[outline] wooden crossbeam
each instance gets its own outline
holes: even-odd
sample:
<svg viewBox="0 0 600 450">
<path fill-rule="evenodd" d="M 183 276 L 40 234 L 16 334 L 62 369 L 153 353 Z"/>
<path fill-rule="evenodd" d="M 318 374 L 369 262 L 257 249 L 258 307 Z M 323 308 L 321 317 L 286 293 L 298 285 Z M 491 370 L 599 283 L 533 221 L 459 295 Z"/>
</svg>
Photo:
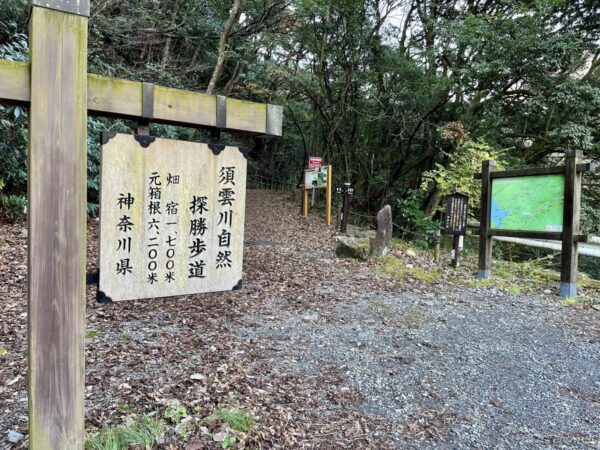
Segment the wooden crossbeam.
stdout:
<svg viewBox="0 0 600 450">
<path fill-rule="evenodd" d="M 158 86 L 154 86 L 152 122 L 198 128 L 220 128 L 225 131 L 238 132 L 269 136 L 282 136 L 282 106 L 257 103 L 184 90 Z M 88 74 L 87 105 L 88 114 L 129 119 L 141 119 L 143 115 L 143 83 L 132 81 Z M 30 100 L 30 67 L 29 63 L 0 60 L 0 103 L 8 103 L 29 106 Z M 224 123 L 218 123 L 218 109 L 219 99 L 224 99 Z"/>
</svg>

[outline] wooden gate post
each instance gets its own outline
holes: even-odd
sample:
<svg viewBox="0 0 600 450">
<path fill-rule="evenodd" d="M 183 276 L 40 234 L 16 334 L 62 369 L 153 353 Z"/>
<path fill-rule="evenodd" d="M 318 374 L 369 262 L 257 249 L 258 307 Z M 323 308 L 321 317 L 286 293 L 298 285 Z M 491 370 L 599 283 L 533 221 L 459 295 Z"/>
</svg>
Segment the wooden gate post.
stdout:
<svg viewBox="0 0 600 450">
<path fill-rule="evenodd" d="M 84 357 L 85 305 L 87 125 L 87 32 L 89 0 L 33 0 L 30 24 L 30 54 L 31 58 L 30 87 L 31 91 L 28 168 L 29 239 L 28 252 L 29 282 L 29 424 L 30 448 L 34 450 L 82 449 L 84 445 Z"/>
<path fill-rule="evenodd" d="M 576 297 L 577 291 L 578 242 L 576 236 L 579 232 L 581 184 L 582 180 L 582 172 L 578 172 L 577 167 L 579 160 L 583 155 L 582 151 L 569 150 L 565 152 L 565 185 L 563 219 L 562 242 L 560 296 L 564 298 L 569 298 Z"/>
<path fill-rule="evenodd" d="M 496 167 L 495 161 L 483 161 L 482 166 L 481 204 L 480 236 L 479 253 L 478 277 L 486 279 L 491 277 L 491 264 L 492 242 L 492 238 L 489 234 L 491 213 L 491 180 L 490 173 L 494 171 Z"/>
</svg>

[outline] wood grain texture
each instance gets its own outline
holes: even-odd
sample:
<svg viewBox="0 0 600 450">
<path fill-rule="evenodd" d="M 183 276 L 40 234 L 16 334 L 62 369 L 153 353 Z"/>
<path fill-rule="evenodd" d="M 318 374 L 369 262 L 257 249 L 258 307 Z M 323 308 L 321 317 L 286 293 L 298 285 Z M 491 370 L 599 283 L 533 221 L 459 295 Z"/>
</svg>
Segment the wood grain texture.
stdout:
<svg viewBox="0 0 600 450">
<path fill-rule="evenodd" d="M 31 101 L 28 163 L 29 227 L 28 261 L 29 265 L 29 418 L 30 448 L 34 450 L 82 449 L 84 440 L 84 340 L 86 229 L 86 161 L 87 131 L 86 126 L 87 18 L 33 6 L 30 22 L 31 92 L 36 92 Z"/>
<path fill-rule="evenodd" d="M 242 278 L 243 246 L 247 160 L 237 147 L 226 147 L 216 156 L 206 144 L 156 138 L 147 148 L 142 148 L 132 135 L 118 134 L 102 147 L 101 178 L 100 282 L 99 289 L 113 301 L 171 296 L 230 290 L 235 287 Z M 191 209 L 193 196 L 206 197 L 206 211 L 194 213 Z M 204 278 L 190 277 L 190 264 L 205 263 L 203 271 Z M 206 229 L 203 233 L 191 234 L 191 220 L 205 220 Z M 230 251 L 230 267 L 217 267 L 218 253 Z M 234 200 L 231 205 L 220 203 L 222 189 L 231 189 Z M 222 182 L 221 168 L 234 168 L 232 182 Z M 192 245 L 199 238 L 206 247 L 198 256 L 192 256 Z M 229 235 L 228 245 L 222 245 L 217 235 Z M 131 225 L 129 229 L 118 227 L 124 216 Z M 230 226 L 220 215 L 225 212 L 232 213 Z M 134 199 L 130 205 L 118 204 L 121 197 Z M 169 175 L 179 177 L 177 183 L 169 182 Z M 151 273 L 157 277 L 150 281 Z M 170 272 L 174 278 L 167 277 Z"/>
<path fill-rule="evenodd" d="M 30 83 L 29 64 L 22 62 L 16 62 L 0 59 L 0 103 L 6 103 L 28 105 L 30 98 Z"/>
<path fill-rule="evenodd" d="M 573 152 L 566 156 L 566 163 L 564 168 L 565 178 L 565 186 L 563 220 L 562 246 L 561 263 L 561 283 L 572 283 L 574 287 L 577 283 L 578 273 L 577 269 L 578 263 L 578 241 L 575 237 L 579 234 L 580 218 L 580 206 L 582 174 L 576 170 L 579 162 L 578 156 L 582 156 L 580 152 Z"/>
<path fill-rule="evenodd" d="M 254 103 L 236 99 L 228 98 L 226 103 L 227 109 L 226 129 L 230 129 L 251 132 L 255 132 L 268 134 L 267 125 L 267 104 Z"/>
<path fill-rule="evenodd" d="M 491 274 L 492 238 L 489 234 L 490 229 L 491 211 L 491 173 L 495 170 L 496 164 L 494 161 L 483 161 L 482 166 L 481 208 L 480 230 L 479 257 L 478 269 L 480 278 L 488 278 Z"/>
<path fill-rule="evenodd" d="M 192 127 L 206 128 L 217 127 L 216 101 L 217 96 L 159 86 L 154 86 L 154 117 L 152 122 Z M 142 83 L 133 81 L 112 78 L 98 75 L 88 74 L 87 104 L 89 115 L 116 117 L 135 120 L 142 117 Z M 282 106 L 269 105 L 228 98 L 226 102 L 227 107 L 226 126 L 223 130 L 270 136 L 282 136 Z M 18 63 L 0 60 L 0 102 L 28 105 L 30 99 L 29 76 L 29 63 Z"/>
<path fill-rule="evenodd" d="M 87 101 L 89 114 L 92 114 L 126 118 L 142 116 L 142 83 L 90 74 L 88 77 Z"/>
</svg>

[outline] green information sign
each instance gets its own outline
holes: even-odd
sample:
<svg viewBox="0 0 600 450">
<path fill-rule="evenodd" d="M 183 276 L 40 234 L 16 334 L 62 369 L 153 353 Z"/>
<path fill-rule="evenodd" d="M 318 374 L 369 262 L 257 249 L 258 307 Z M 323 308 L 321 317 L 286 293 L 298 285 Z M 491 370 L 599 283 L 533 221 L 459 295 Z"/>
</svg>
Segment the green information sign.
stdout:
<svg viewBox="0 0 600 450">
<path fill-rule="evenodd" d="M 563 215 L 565 179 L 563 174 L 554 174 L 493 179 L 491 193 L 491 229 L 530 231 L 562 232 L 563 224 Z"/>
</svg>

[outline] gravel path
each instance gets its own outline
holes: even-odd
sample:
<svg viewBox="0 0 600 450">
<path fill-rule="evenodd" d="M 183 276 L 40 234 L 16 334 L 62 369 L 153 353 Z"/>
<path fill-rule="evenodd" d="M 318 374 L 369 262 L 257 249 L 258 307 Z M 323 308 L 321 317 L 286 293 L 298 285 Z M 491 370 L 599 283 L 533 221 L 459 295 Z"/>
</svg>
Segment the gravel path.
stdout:
<svg viewBox="0 0 600 450">
<path fill-rule="evenodd" d="M 300 313 L 287 308 L 286 302 L 271 301 L 262 315 L 248 315 L 244 319 L 247 326 L 238 330 L 239 336 L 276 347 L 269 358 L 257 362 L 300 377 L 323 379 L 326 384 L 334 372 L 337 376 L 339 397 L 353 397 L 352 407 L 372 417 L 382 419 L 390 425 L 388 438 L 400 448 L 486 448 L 509 449 L 600 448 L 600 336 L 597 317 L 540 298 L 508 295 L 496 290 L 437 287 L 438 293 L 368 293 L 355 300 Z"/>
<path fill-rule="evenodd" d="M 97 305 L 93 286 L 88 289 L 86 355 L 86 423 L 89 430 L 125 422 L 128 416 L 163 410 L 168 401 L 178 400 L 195 419 L 209 425 L 209 433 L 198 431 L 187 443 L 179 442 L 177 449 L 222 448 L 212 437 L 222 431 L 221 423 L 207 423 L 205 419 L 222 407 L 242 408 L 256 418 L 256 425 L 248 435 L 241 437 L 236 448 L 300 449 L 600 449 L 600 313 L 592 308 L 579 309 L 563 304 L 550 295 L 530 296 L 509 294 L 499 289 L 462 287 L 452 283 L 475 281 L 468 270 L 454 271 L 432 263 L 426 255 L 396 247 L 391 254 L 400 269 L 393 277 L 378 262 L 360 262 L 335 256 L 335 231 L 326 228 L 317 213 L 306 219 L 299 216 L 297 203 L 277 192 L 248 191 L 243 291 Z M 0 347 L 7 351 L 0 359 L 0 449 L 21 449 L 27 446 L 26 439 L 15 447 L 6 441 L 11 431 L 27 435 L 27 374 L 26 231 L 24 223 L 0 224 Z M 90 226 L 88 270 L 93 271 L 97 262 L 97 225 Z"/>
</svg>

